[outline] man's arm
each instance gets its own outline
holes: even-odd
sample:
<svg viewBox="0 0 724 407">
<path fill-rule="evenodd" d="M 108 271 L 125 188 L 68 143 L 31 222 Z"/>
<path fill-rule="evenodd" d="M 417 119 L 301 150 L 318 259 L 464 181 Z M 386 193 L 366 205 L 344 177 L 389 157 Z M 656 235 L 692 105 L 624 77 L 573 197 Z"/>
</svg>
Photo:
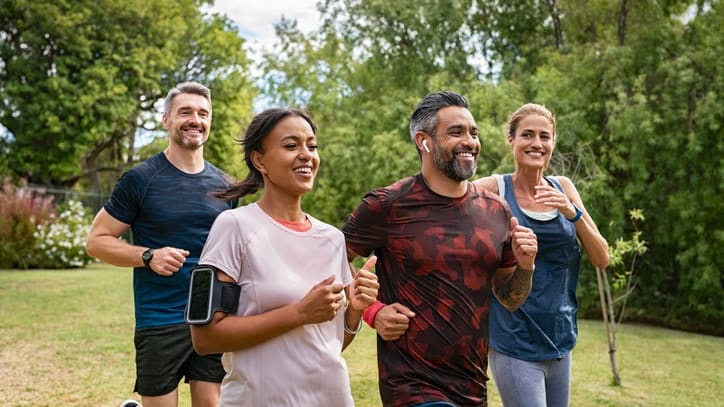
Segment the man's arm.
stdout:
<svg viewBox="0 0 724 407">
<path fill-rule="evenodd" d="M 102 208 L 96 216 L 91 226 L 86 243 L 86 250 L 89 255 L 97 258 L 107 263 L 122 267 L 138 267 L 143 266 L 142 253 L 148 249 L 147 247 L 133 245 L 119 238 L 131 226 L 116 219 Z M 180 269 L 189 253 L 187 250 L 169 247 L 155 249 L 150 265 L 153 271 L 161 275 L 169 276 Z"/>
<path fill-rule="evenodd" d="M 403 305 L 398 303 L 390 304 L 385 304 L 378 300 L 367 307 L 363 314 L 363 319 L 370 327 L 374 328 L 383 340 L 388 341 L 392 341 L 397 339 L 405 333 L 409 327 L 409 321 L 416 315 L 410 309 Z M 360 255 L 347 248 L 348 261 L 351 262 Z"/>
<path fill-rule="evenodd" d="M 533 270 L 528 270 L 517 267 L 511 267 L 509 268 L 497 269 L 494 279 L 493 293 L 501 304 L 507 309 L 512 312 L 519 308 L 525 301 L 530 293 L 532 285 Z"/>
<path fill-rule="evenodd" d="M 101 209 L 94 219 L 87 237 L 86 246 L 86 250 L 89 255 L 97 258 L 107 263 L 123 267 L 132 267 L 143 266 L 141 255 L 148 248 L 131 245 L 119 237 L 128 230 L 130 225 L 124 223 L 119 221 L 106 212 L 105 209 Z"/>
<path fill-rule="evenodd" d="M 500 303 L 510 311 L 514 311 L 524 303 L 530 293 L 532 285 L 532 278 L 535 266 L 535 259 L 537 252 L 537 238 L 532 229 L 519 225 L 517 218 L 512 217 L 511 222 L 512 250 L 517 262 L 517 267 L 510 267 L 497 269 L 493 279 L 493 292 Z"/>
</svg>

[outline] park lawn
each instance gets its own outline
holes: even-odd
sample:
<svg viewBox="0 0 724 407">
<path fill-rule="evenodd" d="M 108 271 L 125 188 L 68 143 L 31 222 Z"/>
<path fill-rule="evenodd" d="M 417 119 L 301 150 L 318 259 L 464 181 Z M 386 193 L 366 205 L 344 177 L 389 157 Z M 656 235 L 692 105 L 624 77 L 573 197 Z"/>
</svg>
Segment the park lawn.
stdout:
<svg viewBox="0 0 724 407">
<path fill-rule="evenodd" d="M 130 270 L 104 265 L 93 265 L 83 270 L 29 271 L 0 271 L 0 375 L 4 384 L 0 387 L 0 406 L 117 406 L 124 399 L 138 397 L 132 393 L 134 372 L 132 287 Z M 618 363 L 623 383 L 621 387 L 612 386 L 606 338 L 600 321 L 580 321 L 579 344 L 574 352 L 572 406 L 721 406 L 724 397 L 724 338 L 714 337 L 633 324 L 622 325 L 618 334 Z M 366 326 L 357 339 L 345 352 L 350 372 L 353 393 L 358 407 L 376 407 L 380 405 L 377 387 L 375 334 Z M 190 406 L 188 386 L 181 385 L 179 406 Z M 489 382 L 490 406 L 501 406 L 494 384 Z"/>
</svg>

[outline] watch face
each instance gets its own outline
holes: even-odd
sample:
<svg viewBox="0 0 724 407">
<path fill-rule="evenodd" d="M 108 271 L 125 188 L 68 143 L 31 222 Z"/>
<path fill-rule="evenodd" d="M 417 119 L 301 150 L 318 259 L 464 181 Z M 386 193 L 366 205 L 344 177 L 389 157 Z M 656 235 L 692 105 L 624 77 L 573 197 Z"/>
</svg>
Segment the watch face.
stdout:
<svg viewBox="0 0 724 407">
<path fill-rule="evenodd" d="M 153 255 L 153 254 L 152 250 L 149 249 L 142 254 L 142 259 L 145 261 L 149 261 L 152 259 Z"/>
</svg>

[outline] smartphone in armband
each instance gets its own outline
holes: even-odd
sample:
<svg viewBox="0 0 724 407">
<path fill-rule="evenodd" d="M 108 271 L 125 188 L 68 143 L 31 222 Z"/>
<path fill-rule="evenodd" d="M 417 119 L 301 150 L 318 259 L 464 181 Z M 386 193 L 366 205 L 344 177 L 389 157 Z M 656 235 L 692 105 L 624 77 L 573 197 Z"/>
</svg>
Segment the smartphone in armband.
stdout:
<svg viewBox="0 0 724 407">
<path fill-rule="evenodd" d="M 234 283 L 227 282 L 218 280 L 216 267 L 211 266 L 199 265 L 192 268 L 191 272 L 189 294 L 184 316 L 184 319 L 187 324 L 198 325 L 208 324 L 212 319 L 215 312 L 218 311 L 234 314 L 237 310 L 240 292 L 240 286 Z"/>
</svg>

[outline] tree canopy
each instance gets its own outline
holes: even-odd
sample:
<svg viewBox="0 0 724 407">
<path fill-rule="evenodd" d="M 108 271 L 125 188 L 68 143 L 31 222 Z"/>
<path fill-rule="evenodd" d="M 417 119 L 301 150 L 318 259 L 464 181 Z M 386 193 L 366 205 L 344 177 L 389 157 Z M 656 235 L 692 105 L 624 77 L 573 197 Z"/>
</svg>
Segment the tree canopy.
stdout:
<svg viewBox="0 0 724 407">
<path fill-rule="evenodd" d="M 81 183 L 95 190 L 108 190 L 122 170 L 138 160 L 138 135 L 153 136 L 159 127 L 159 111 L 155 106 L 169 89 L 179 82 L 195 79 L 212 89 L 214 119 L 210 157 L 231 163 L 230 151 L 237 152 L 232 141 L 240 129 L 240 118 L 249 117 L 254 91 L 247 71 L 249 62 L 243 49 L 243 41 L 227 18 L 202 13 L 201 7 L 208 2 L 199 0 L 125 1 L 111 0 L 45 1 L 1 0 L 0 8 L 0 121 L 11 133 L 3 139 L 8 166 L 15 176 L 24 178 L 31 182 L 62 186 L 72 186 Z M 103 179 L 102 174 L 107 171 L 110 175 Z"/>
<path fill-rule="evenodd" d="M 477 175 L 513 171 L 513 161 L 503 133 L 507 115 L 525 102 L 538 102 L 553 110 L 558 122 L 557 149 L 549 173 L 571 177 L 609 243 L 632 233 L 628 213 L 635 208 L 646 215 L 639 229 L 650 250 L 637 261 L 636 293 L 628 302 L 628 317 L 722 336 L 724 231 L 721 214 L 724 179 L 721 100 L 724 89 L 724 8 L 719 0 L 320 0 L 320 26 L 312 32 L 302 32 L 292 19 L 277 24 L 277 42 L 259 61 L 248 61 L 240 38 L 227 17 L 203 14 L 204 1 L 40 1 L 0 0 L 0 121 L 12 135 L 1 139 L 0 167 L 34 181 L 59 185 L 112 185 L 111 179 L 100 177 L 107 168 L 115 176 L 134 161 L 160 149 L 154 144 L 137 149 L 139 129 L 157 130 L 156 102 L 176 82 L 192 79 L 208 84 L 214 96 L 214 121 L 209 149 L 211 160 L 237 176 L 244 172 L 234 139 L 253 112 L 254 88 L 248 66 L 254 62 L 261 75 L 253 80 L 267 103 L 308 109 L 318 125 L 322 165 L 315 190 L 305 198 L 304 207 L 313 215 L 340 227 L 367 190 L 419 172 L 419 160 L 408 132 L 409 117 L 416 103 L 428 92 L 447 89 L 467 95 L 484 143 Z M 587 262 L 581 277 L 580 313 L 598 317 L 594 272 Z"/>
<path fill-rule="evenodd" d="M 304 36 L 291 21 L 278 25 L 278 45 L 265 58 L 266 95 L 281 104 L 298 104 L 310 110 L 320 126 L 320 152 L 323 162 L 317 189 L 306 201 L 308 207 L 323 218 L 340 226 L 365 192 L 418 171 L 418 159 L 407 130 L 411 110 L 425 93 L 449 88 L 467 95 L 480 128 L 484 147 L 477 174 L 512 171 L 513 165 L 503 132 L 506 116 L 525 101 L 544 104 L 556 114 L 558 122 L 558 150 L 549 172 L 569 176 L 577 184 L 591 212 L 610 242 L 631 232 L 627 213 L 639 208 L 647 215 L 641 231 L 651 250 L 638 261 L 637 295 L 630 300 L 630 317 L 673 326 L 723 334 L 724 298 L 721 294 L 724 241 L 720 201 L 724 180 L 721 95 L 724 89 L 722 53 L 723 7 L 719 1 L 499 0 L 495 1 L 375 0 L 327 1 L 321 4 L 322 24 L 319 30 Z M 588 271 L 582 277 L 582 312 L 597 315 L 593 266 L 587 265 Z"/>
</svg>

